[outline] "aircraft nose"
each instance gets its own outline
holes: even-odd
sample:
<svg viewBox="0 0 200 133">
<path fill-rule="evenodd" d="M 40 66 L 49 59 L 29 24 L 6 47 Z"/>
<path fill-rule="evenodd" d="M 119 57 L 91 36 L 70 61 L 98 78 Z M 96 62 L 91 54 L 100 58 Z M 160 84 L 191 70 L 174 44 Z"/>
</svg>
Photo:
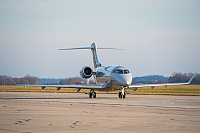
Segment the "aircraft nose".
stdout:
<svg viewBox="0 0 200 133">
<path fill-rule="evenodd" d="M 116 78 L 116 79 L 120 85 L 124 86 L 128 86 L 131 85 L 132 81 L 132 75 L 130 74 L 126 75 L 118 75 Z"/>
<path fill-rule="evenodd" d="M 130 85 L 131 84 L 131 80 L 127 79 L 122 79 L 121 81 L 120 79 L 120 84 L 122 84 L 124 86 Z"/>
</svg>

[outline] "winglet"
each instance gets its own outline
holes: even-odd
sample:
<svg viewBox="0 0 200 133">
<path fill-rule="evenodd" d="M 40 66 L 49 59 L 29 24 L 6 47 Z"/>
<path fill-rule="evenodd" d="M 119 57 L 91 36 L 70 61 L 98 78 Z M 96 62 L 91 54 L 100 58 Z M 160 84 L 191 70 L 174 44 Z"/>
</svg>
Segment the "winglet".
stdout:
<svg viewBox="0 0 200 133">
<path fill-rule="evenodd" d="M 6 76 L 8 79 L 16 85 L 18 85 L 11 77 L 7 76 Z"/>
<path fill-rule="evenodd" d="M 196 75 L 196 72 L 190 79 L 187 83 L 188 84 L 190 84 Z"/>
</svg>

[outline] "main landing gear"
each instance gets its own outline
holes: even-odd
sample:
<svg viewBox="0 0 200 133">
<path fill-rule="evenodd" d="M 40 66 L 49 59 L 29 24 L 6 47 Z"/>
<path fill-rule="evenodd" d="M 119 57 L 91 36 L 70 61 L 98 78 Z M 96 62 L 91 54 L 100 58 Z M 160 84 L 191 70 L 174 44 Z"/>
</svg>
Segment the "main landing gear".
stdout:
<svg viewBox="0 0 200 133">
<path fill-rule="evenodd" d="M 96 98 L 96 93 L 92 88 L 89 93 L 89 98 L 93 98 L 91 97 Z"/>
<path fill-rule="evenodd" d="M 119 98 L 123 99 L 121 98 L 125 99 L 126 97 L 126 93 L 124 88 L 123 87 L 121 92 L 119 92 L 119 96 L 118 94 Z"/>
<path fill-rule="evenodd" d="M 126 97 L 126 93 L 124 88 L 122 88 L 121 92 L 119 92 L 118 96 L 120 97 L 118 98 L 125 99 Z M 91 89 L 88 94 L 89 94 L 89 98 L 96 98 L 96 91 L 95 93 L 94 89 Z"/>
</svg>

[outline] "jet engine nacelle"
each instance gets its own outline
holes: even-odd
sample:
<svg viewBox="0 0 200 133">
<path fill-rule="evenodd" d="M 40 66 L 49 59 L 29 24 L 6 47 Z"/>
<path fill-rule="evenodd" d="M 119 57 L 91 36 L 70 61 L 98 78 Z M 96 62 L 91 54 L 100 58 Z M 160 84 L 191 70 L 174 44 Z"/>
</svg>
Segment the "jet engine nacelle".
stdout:
<svg viewBox="0 0 200 133">
<path fill-rule="evenodd" d="M 90 67 L 86 66 L 82 68 L 80 72 L 80 74 L 82 78 L 86 78 L 86 79 L 91 77 L 92 75 L 92 69 Z"/>
</svg>

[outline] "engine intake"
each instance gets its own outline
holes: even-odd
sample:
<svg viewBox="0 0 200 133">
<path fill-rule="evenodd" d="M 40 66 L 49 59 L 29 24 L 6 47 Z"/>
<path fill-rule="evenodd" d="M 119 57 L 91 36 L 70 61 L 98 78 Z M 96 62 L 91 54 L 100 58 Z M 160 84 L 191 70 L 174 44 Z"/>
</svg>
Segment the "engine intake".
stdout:
<svg viewBox="0 0 200 133">
<path fill-rule="evenodd" d="M 92 75 L 92 69 L 90 67 L 86 66 L 82 68 L 80 72 L 81 77 L 84 78 L 90 78 Z"/>
</svg>

